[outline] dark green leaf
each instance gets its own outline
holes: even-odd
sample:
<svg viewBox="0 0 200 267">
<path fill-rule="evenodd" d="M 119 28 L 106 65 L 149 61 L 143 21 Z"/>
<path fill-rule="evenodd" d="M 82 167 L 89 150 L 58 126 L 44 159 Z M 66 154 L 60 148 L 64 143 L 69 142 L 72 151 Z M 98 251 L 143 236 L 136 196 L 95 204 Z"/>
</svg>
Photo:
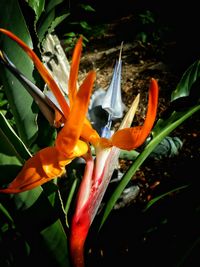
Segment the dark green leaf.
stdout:
<svg viewBox="0 0 200 267">
<path fill-rule="evenodd" d="M 52 10 L 47 14 L 45 14 L 45 17 L 40 24 L 37 29 L 38 39 L 39 37 L 39 42 L 41 43 L 45 37 L 46 33 L 47 35 L 48 30 L 55 18 L 55 11 L 54 9 Z"/>
<path fill-rule="evenodd" d="M 200 61 L 198 60 L 195 62 L 186 70 L 181 79 L 175 90 L 173 92 L 171 96 L 171 101 L 173 101 L 178 98 L 182 97 L 189 96 L 191 87 L 193 83 L 197 80 L 198 77 L 200 77 Z M 198 88 L 199 89 L 200 91 L 200 88 Z"/>
<path fill-rule="evenodd" d="M 80 24 L 83 29 L 87 30 L 91 30 L 91 26 L 89 26 L 89 24 L 85 21 L 81 21 Z"/>
<path fill-rule="evenodd" d="M 86 11 L 91 12 L 95 12 L 95 10 L 92 6 L 84 4 L 80 4 L 81 8 Z"/>
<path fill-rule="evenodd" d="M 2 202 L 5 208 L 13 219 L 18 230 L 23 236 L 25 240 L 29 245 L 30 249 L 30 266 L 33 266 L 39 262 L 43 266 L 47 266 L 51 267 L 55 266 L 62 267 L 70 267 L 68 251 L 67 237 L 58 215 L 56 207 L 54 208 L 44 193 L 41 187 L 34 188 L 35 189 L 21 193 L 12 195 L 3 202 Z"/>
<path fill-rule="evenodd" d="M 53 9 L 58 5 L 62 3 L 64 0 L 50 0 L 48 4 L 47 4 L 45 8 L 45 12 L 47 13 L 51 11 Z"/>
<path fill-rule="evenodd" d="M 48 33 L 51 33 L 62 21 L 63 23 L 63 20 L 69 16 L 69 13 L 65 14 L 61 16 L 55 18 L 55 20 L 53 20 L 51 24 L 49 30 L 48 28 Z"/>
<path fill-rule="evenodd" d="M 24 88 L 10 72 L 0 65 L 0 79 L 3 85 L 3 90 L 5 90 L 9 103 L 11 109 L 14 116 L 18 133 L 20 137 L 26 145 L 30 145 L 34 140 L 37 134 L 37 129 L 36 118 L 37 114 L 34 113 L 32 107 L 33 102 L 32 97 L 28 94 Z M 18 4 L 18 1 L 14 0 L 7 1 L 3 0 L 0 3 L 0 9 L 1 27 L 11 30 L 15 34 L 31 47 L 32 47 L 32 42 L 26 25 L 22 14 Z M 32 75 L 34 67 L 32 62 L 20 47 L 6 36 L 0 33 L 0 39 L 1 49 L 4 50 L 13 62 L 26 77 L 33 81 Z"/>
<path fill-rule="evenodd" d="M 1 184 L 8 184 L 17 174 L 21 168 L 22 164 L 26 161 L 24 160 L 27 159 L 32 155 L 30 153 L 22 141 L 16 134 L 2 113 L 0 111 L 0 162 Z"/>
</svg>

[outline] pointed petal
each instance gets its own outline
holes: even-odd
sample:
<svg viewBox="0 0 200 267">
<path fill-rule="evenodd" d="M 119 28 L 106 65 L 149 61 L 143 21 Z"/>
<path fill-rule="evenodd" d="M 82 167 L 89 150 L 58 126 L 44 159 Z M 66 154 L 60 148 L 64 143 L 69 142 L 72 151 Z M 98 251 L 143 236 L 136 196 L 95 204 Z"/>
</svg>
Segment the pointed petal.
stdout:
<svg viewBox="0 0 200 267">
<path fill-rule="evenodd" d="M 70 69 L 70 73 L 68 85 L 68 92 L 69 96 L 70 106 L 71 107 L 76 95 L 77 91 L 77 85 L 78 73 L 80 61 L 82 49 L 82 37 L 80 37 L 77 43 L 73 52 L 72 60 Z"/>
<path fill-rule="evenodd" d="M 152 128 L 156 118 L 157 107 L 158 103 L 158 85 L 156 80 L 155 79 L 151 79 L 150 87 L 149 91 L 149 95 L 148 108 L 146 118 L 143 126 L 141 126 L 130 128 L 119 130 L 112 136 L 112 144 L 122 149 L 129 150 L 135 149 L 136 148 L 143 144 L 146 139 L 148 136 Z"/>
<path fill-rule="evenodd" d="M 132 104 L 128 111 L 124 117 L 120 125 L 119 130 L 122 129 L 130 127 L 135 116 L 135 114 L 137 110 L 139 104 L 140 98 L 140 94 L 138 94 L 132 103 Z"/>
<path fill-rule="evenodd" d="M 34 63 L 37 69 L 46 83 L 47 83 L 48 87 L 51 89 L 59 103 L 60 106 L 64 114 L 64 115 L 66 119 L 69 113 L 69 108 L 64 97 L 56 83 L 53 78 L 37 56 L 30 47 L 29 47 L 19 38 L 11 32 L 5 29 L 1 28 L 0 27 L 0 32 L 6 35 L 18 44 L 27 54 L 32 60 Z"/>
<path fill-rule="evenodd" d="M 64 126 L 63 128 L 58 135 L 57 139 L 56 140 L 56 147 L 63 153 L 65 153 L 66 157 L 71 157 L 71 155 L 77 142 L 80 137 L 87 112 L 91 93 L 93 86 L 94 81 L 96 76 L 94 71 L 91 71 L 86 78 L 80 88 L 73 103 L 71 111 L 67 121 Z"/>
<path fill-rule="evenodd" d="M 112 139 L 100 138 L 100 139 L 96 141 L 95 145 L 104 148 L 108 148 L 114 146 L 121 148 L 120 144 L 121 144 L 125 141 L 126 144 L 127 137 L 121 134 L 120 133 L 120 138 L 118 135 L 117 138 L 119 139 L 116 139 L 117 132 L 121 132 L 124 133 L 124 130 L 123 132 L 120 130 L 129 127 L 130 127 L 134 117 L 139 103 L 140 95 L 139 93 L 134 100 L 131 106 L 125 116 L 120 125 L 119 130 L 115 133 L 113 135 L 111 138 Z"/>
<path fill-rule="evenodd" d="M 59 158 L 59 154 L 58 150 L 54 147 L 49 147 L 39 151 L 37 154 L 28 160 L 26 162 L 22 169 L 17 176 L 10 184 L 6 189 L 1 189 L 0 192 L 5 193 L 17 193 L 32 189 L 45 183 L 56 177 L 60 176 L 65 170 L 63 166 L 60 166 L 59 162 L 57 159 Z M 67 164 L 67 160 L 65 163 Z"/>
</svg>

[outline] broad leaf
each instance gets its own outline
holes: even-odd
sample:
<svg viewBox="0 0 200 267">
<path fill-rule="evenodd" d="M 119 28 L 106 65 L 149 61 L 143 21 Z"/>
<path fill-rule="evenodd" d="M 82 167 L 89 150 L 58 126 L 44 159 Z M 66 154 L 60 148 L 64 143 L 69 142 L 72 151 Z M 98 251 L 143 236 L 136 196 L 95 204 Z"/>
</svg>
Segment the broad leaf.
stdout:
<svg viewBox="0 0 200 267">
<path fill-rule="evenodd" d="M 10 72 L 0 65 L 0 80 L 6 93 L 9 103 L 11 109 L 14 116 L 18 133 L 20 137 L 26 145 L 30 145 L 34 140 L 37 134 L 36 114 L 33 111 L 33 101 L 32 97 L 28 94 L 24 88 Z M 9 2 L 5 0 L 0 0 L 0 9 L 1 27 L 11 30 L 15 34 L 31 47 L 32 47 L 32 42 L 26 25 L 17 0 L 10 0 Z M 6 36 L 0 33 L 0 46 L 2 50 L 6 52 L 6 53 L 22 73 L 28 78 L 33 81 L 32 75 L 34 67 L 31 61 L 21 48 Z"/>
<path fill-rule="evenodd" d="M 0 166 L 1 180 L 1 184 L 4 183 L 9 183 L 11 178 L 12 179 L 16 176 L 22 165 L 25 161 L 25 159 L 28 159 L 31 155 L 30 153 L 24 144 L 21 140 L 16 134 L 2 113 L 0 111 L 0 127 L 1 125 L 0 132 Z"/>
</svg>

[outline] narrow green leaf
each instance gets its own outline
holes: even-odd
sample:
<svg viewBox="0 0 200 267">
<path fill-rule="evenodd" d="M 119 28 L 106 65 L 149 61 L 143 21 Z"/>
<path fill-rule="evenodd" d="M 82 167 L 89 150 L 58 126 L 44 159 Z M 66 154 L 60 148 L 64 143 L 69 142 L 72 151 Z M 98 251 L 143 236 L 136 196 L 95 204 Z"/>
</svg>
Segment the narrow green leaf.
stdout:
<svg viewBox="0 0 200 267">
<path fill-rule="evenodd" d="M 55 10 L 53 9 L 47 14 L 45 14 L 45 18 L 43 18 L 42 23 L 41 22 L 39 26 L 38 24 L 37 32 L 40 44 L 42 42 L 45 37 L 46 33 L 47 35 L 48 30 L 52 23 L 52 22 L 55 18 Z"/>
<path fill-rule="evenodd" d="M 64 207 L 66 214 L 66 222 L 67 226 L 69 226 L 68 222 L 68 218 L 67 214 L 68 216 L 68 210 L 69 212 L 70 205 L 74 196 L 74 194 L 76 190 L 78 182 L 78 178 L 75 178 L 70 189 L 70 191 L 66 202 L 65 209 Z"/>
<path fill-rule="evenodd" d="M 37 114 L 33 110 L 33 102 L 32 97 L 28 94 L 24 88 L 10 72 L 0 65 L 0 80 L 3 85 L 3 89 L 6 93 L 7 98 L 9 102 L 10 107 L 14 116 L 18 133 L 20 137 L 23 141 L 28 146 L 33 142 L 36 137 L 37 133 L 37 127 L 36 120 Z M 9 2 L 5 0 L 0 0 L 0 9 L 1 27 L 8 29 L 18 36 L 28 45 L 32 48 L 32 43 L 31 38 L 17 0 L 10 0 Z M 32 75 L 34 67 L 32 62 L 20 47 L 6 36 L 0 33 L 0 39 L 1 49 L 6 52 L 10 59 L 27 78 L 34 81 Z"/>
<path fill-rule="evenodd" d="M 1 202 L 0 205 L 0 210 L 4 215 L 7 219 L 9 223 L 13 224 L 14 222 L 12 218 L 7 210 L 2 204 Z"/>
</svg>

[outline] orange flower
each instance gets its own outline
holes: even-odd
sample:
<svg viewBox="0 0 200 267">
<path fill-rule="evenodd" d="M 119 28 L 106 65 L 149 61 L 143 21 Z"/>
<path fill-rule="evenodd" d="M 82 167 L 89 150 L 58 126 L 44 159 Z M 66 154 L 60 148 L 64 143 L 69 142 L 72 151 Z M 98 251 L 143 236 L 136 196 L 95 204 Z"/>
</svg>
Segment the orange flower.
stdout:
<svg viewBox="0 0 200 267">
<path fill-rule="evenodd" d="M 77 71 L 80 59 L 80 52 L 82 43 L 82 39 L 79 40 L 74 51 L 70 73 L 69 84 L 70 109 L 60 90 L 48 71 L 43 65 L 37 56 L 25 43 L 12 33 L 4 29 L 0 29 L 1 32 L 5 34 L 15 41 L 21 46 L 34 62 L 37 69 L 54 94 L 60 105 L 63 113 L 57 114 L 55 116 L 55 121 L 58 117 L 63 121 L 65 121 L 64 126 L 59 132 L 53 147 L 48 147 L 41 150 L 28 160 L 27 161 L 15 179 L 11 182 L 7 188 L 0 190 L 0 192 L 7 193 L 17 193 L 32 189 L 37 186 L 44 184 L 50 180 L 62 175 L 65 171 L 65 166 L 71 162 L 75 157 L 79 157 L 85 154 L 88 150 L 88 146 L 84 141 L 80 140 L 80 137 L 87 112 L 90 98 L 95 77 L 95 72 L 91 71 L 85 79 L 76 94 L 76 84 L 78 71 Z M 91 128 L 89 122 L 87 122 L 86 128 Z"/>
</svg>

